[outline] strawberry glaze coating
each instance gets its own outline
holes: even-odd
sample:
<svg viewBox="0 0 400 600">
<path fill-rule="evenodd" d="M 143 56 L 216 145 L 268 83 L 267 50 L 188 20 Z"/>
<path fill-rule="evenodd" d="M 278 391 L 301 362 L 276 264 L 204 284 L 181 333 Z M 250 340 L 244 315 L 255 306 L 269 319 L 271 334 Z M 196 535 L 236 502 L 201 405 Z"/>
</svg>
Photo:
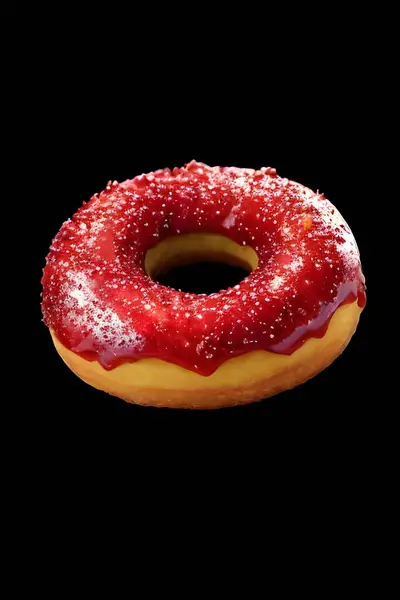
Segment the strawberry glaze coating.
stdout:
<svg viewBox="0 0 400 600">
<path fill-rule="evenodd" d="M 290 355 L 310 337 L 322 337 L 334 312 L 340 305 L 357 299 L 360 306 L 365 306 L 365 288 L 357 245 L 348 226 L 334 206 L 321 194 L 317 194 L 299 184 L 277 176 L 275 169 L 264 168 L 260 170 L 212 167 L 193 161 L 182 168 L 160 170 L 119 184 L 110 182 L 104 191 L 95 195 L 77 211 L 73 218 L 64 223 L 52 243 L 43 276 L 43 312 L 45 322 L 67 348 L 89 360 L 97 360 L 106 369 L 143 358 L 157 358 L 176 364 L 205 376 L 210 375 L 227 359 L 256 350 L 266 350 Z M 194 232 L 222 234 L 241 245 L 250 245 L 258 255 L 259 266 L 237 286 L 209 295 L 199 295 L 177 291 L 153 281 L 144 271 L 144 258 L 148 250 L 167 237 Z"/>
</svg>

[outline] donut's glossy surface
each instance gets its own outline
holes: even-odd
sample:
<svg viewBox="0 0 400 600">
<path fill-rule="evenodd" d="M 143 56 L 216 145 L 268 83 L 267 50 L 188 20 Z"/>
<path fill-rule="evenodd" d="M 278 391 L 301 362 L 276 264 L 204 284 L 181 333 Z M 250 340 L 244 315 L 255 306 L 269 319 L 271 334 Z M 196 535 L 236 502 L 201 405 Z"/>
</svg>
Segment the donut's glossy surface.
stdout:
<svg viewBox="0 0 400 600">
<path fill-rule="evenodd" d="M 340 214 L 328 200 L 297 183 L 278 177 L 273 169 L 259 170 L 212 167 L 193 162 L 184 168 L 160 171 L 118 184 L 111 182 L 101 194 L 96 195 L 63 225 L 52 244 L 43 276 L 43 312 L 46 323 L 64 346 L 88 360 L 96 360 L 106 369 L 143 358 L 159 358 L 206 376 L 211 374 L 228 359 L 256 350 L 268 350 L 275 353 L 291 354 L 310 337 L 323 337 L 333 313 L 340 305 L 357 300 L 360 307 L 365 305 L 365 291 L 358 250 L 352 233 Z M 208 296 L 184 293 L 162 286 L 147 275 L 144 268 L 146 252 L 167 237 L 202 232 L 222 235 L 242 246 L 251 246 L 258 255 L 258 266 L 237 286 Z"/>
</svg>

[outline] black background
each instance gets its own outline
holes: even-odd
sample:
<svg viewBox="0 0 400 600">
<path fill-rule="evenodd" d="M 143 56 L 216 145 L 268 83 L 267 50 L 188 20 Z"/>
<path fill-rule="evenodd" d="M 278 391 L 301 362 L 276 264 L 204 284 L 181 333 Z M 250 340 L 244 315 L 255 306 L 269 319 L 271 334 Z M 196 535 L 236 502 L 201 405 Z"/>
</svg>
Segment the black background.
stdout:
<svg viewBox="0 0 400 600">
<path fill-rule="evenodd" d="M 39 296 L 41 272 L 51 240 L 61 225 L 91 195 L 102 190 L 110 179 L 120 181 L 158 168 L 179 166 L 193 159 L 213 165 L 230 165 L 255 168 L 274 166 L 279 174 L 322 192 L 336 205 L 350 225 L 359 245 L 367 284 L 370 265 L 368 246 L 369 214 L 367 192 L 363 183 L 369 172 L 368 155 L 369 137 L 360 108 L 366 93 L 361 79 L 334 58 L 322 67 L 314 58 L 312 64 L 291 58 L 290 70 L 282 71 L 265 60 L 261 48 L 251 63 L 227 56 L 220 60 L 205 57 L 196 59 L 188 52 L 173 65 L 159 53 L 153 61 L 143 63 L 143 55 L 132 49 L 127 53 L 129 68 L 107 60 L 95 50 L 73 60 L 65 53 L 58 56 L 56 69 L 49 59 L 35 72 L 37 101 L 29 110 L 29 119 L 34 126 L 25 152 L 45 177 L 45 184 L 41 188 L 37 231 L 35 284 Z M 368 361 L 368 336 L 369 302 L 350 345 L 335 363 L 309 382 L 295 389 L 255 404 L 214 411 L 183 411 L 134 406 L 100 392 L 81 382 L 63 363 L 54 349 L 46 327 L 42 324 L 38 297 L 36 314 L 38 351 L 35 359 L 46 369 L 37 371 L 37 403 L 50 417 L 122 417 L 200 421 L 261 416 L 302 425 L 339 427 L 362 422 L 371 409 L 367 402 L 368 383 L 365 377 Z"/>
<path fill-rule="evenodd" d="M 3 224 L 3 234 L 10 233 L 12 251 L 3 261 L 16 275 L 22 290 L 18 295 L 7 284 L 3 293 L 7 308 L 2 322 L 10 321 L 11 335 L 2 338 L 7 360 L 3 361 L 2 411 L 12 406 L 18 415 L 16 432 L 4 418 L 4 470 L 13 473 L 10 484 L 2 477 L 27 545 L 38 556 L 38 540 L 47 541 L 45 526 L 51 523 L 51 556 L 58 566 L 62 523 L 76 552 L 95 518 L 95 541 L 104 537 L 111 517 L 113 532 L 143 525 L 153 548 L 145 556 L 153 558 L 166 524 L 176 540 L 180 522 L 185 524 L 185 551 L 190 538 L 198 546 L 197 523 L 208 533 L 206 553 L 221 539 L 221 525 L 229 524 L 229 540 L 241 534 L 241 519 L 254 537 L 277 524 L 290 544 L 302 523 L 307 530 L 301 538 L 303 556 L 315 543 L 320 560 L 334 567 L 322 583 L 331 582 L 345 569 L 343 561 L 331 560 L 325 547 L 344 554 L 353 568 L 358 557 L 357 586 L 377 574 L 376 548 L 385 548 L 382 538 L 375 543 L 374 533 L 393 531 L 386 517 L 393 493 L 385 489 L 396 471 L 389 471 L 395 437 L 387 434 L 390 406 L 395 401 L 396 368 L 389 370 L 381 328 L 392 334 L 395 317 L 388 313 L 386 280 L 378 250 L 387 255 L 387 246 L 375 243 L 379 229 L 386 233 L 387 203 L 396 201 L 396 193 L 374 195 L 372 184 L 387 179 L 391 186 L 396 181 L 382 154 L 387 144 L 375 141 L 379 130 L 395 141 L 392 123 L 385 125 L 386 103 L 382 81 L 397 81 L 384 67 L 393 53 L 388 46 L 390 15 L 382 28 L 379 19 L 388 15 L 384 7 L 351 11 L 351 7 L 276 4 L 223 6 L 185 5 L 134 4 L 118 15 L 110 4 L 93 8 L 60 6 L 14 5 L 16 28 L 3 56 L 10 69 L 13 106 L 2 113 L 12 139 L 5 153 L 15 169 L 10 196 L 3 195 L 3 207 L 12 206 L 17 215 Z M 128 405 L 81 382 L 62 362 L 40 317 L 40 278 L 49 244 L 64 220 L 111 179 L 123 180 L 160 167 L 181 165 L 193 158 L 212 164 L 258 167 L 272 165 L 278 173 L 321 191 L 338 207 L 352 228 L 359 246 L 367 282 L 367 305 L 351 343 L 334 364 L 302 386 L 251 406 L 211 411 L 177 411 Z M 25 521 L 34 523 L 35 533 L 30 536 Z M 217 528 L 206 525 L 215 514 Z M 8 341 L 16 345 L 12 356 L 8 349 Z M 386 307 L 375 310 L 380 297 Z M 150 14 L 138 13 L 144 5 Z"/>
</svg>

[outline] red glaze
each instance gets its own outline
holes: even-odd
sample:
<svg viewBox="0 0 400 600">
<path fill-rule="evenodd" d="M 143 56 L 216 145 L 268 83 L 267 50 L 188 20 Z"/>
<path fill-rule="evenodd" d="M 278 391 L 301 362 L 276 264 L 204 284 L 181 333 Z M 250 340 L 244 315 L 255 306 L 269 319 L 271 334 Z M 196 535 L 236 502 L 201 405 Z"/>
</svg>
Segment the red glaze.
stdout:
<svg viewBox="0 0 400 600">
<path fill-rule="evenodd" d="M 333 313 L 340 305 L 357 299 L 362 308 L 365 304 L 365 288 L 357 246 L 348 226 L 333 205 L 324 198 L 299 184 L 277 176 L 275 169 L 264 168 L 259 171 L 248 169 L 210 167 L 194 161 L 182 168 L 160 170 L 119 184 L 110 182 L 106 189 L 80 208 L 71 220 L 64 223 L 52 244 L 43 276 L 43 312 L 45 321 L 66 347 L 89 360 L 98 360 L 104 368 L 111 369 L 122 362 L 151 357 L 171 362 L 206 376 L 212 373 L 228 359 L 254 350 L 266 350 L 289 355 L 311 337 L 323 337 Z M 189 294 L 165 287 L 153 281 L 144 271 L 145 252 L 166 237 L 191 232 L 207 232 L 225 235 L 240 244 L 251 246 L 258 254 L 259 266 L 237 286 L 210 295 Z"/>
</svg>

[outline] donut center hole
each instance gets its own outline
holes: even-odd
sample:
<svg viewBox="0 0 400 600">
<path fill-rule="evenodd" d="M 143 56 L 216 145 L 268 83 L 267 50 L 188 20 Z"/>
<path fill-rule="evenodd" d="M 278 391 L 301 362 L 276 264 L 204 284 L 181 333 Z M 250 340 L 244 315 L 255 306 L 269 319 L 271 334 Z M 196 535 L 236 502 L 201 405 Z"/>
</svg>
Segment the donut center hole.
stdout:
<svg viewBox="0 0 400 600">
<path fill-rule="evenodd" d="M 152 279 L 166 286 L 189 293 L 210 294 L 234 286 L 244 279 L 258 264 L 258 258 L 253 249 L 247 246 L 240 246 L 228 238 L 215 234 L 186 234 L 165 239 L 156 246 L 148 251 L 145 258 L 145 270 Z"/>
<path fill-rule="evenodd" d="M 241 268 L 226 264 L 226 263 L 202 261 L 188 265 L 173 267 L 165 273 L 160 273 L 156 280 L 163 285 L 168 287 L 188 293 L 203 294 L 210 294 L 233 286 L 239 283 L 247 276 L 249 272 Z"/>
</svg>

